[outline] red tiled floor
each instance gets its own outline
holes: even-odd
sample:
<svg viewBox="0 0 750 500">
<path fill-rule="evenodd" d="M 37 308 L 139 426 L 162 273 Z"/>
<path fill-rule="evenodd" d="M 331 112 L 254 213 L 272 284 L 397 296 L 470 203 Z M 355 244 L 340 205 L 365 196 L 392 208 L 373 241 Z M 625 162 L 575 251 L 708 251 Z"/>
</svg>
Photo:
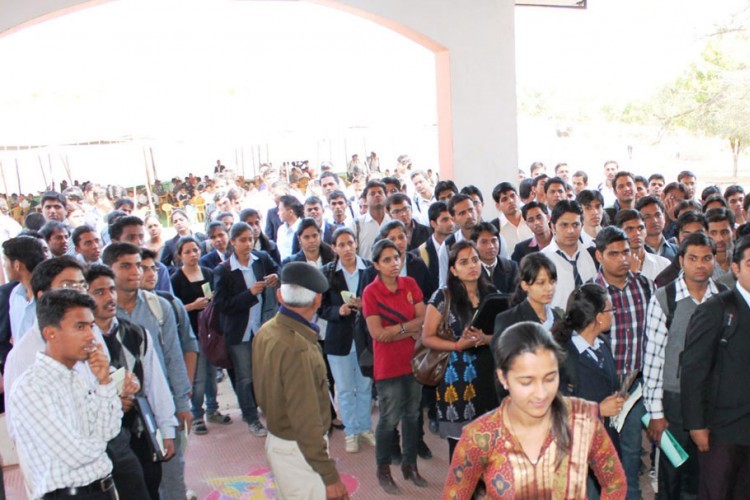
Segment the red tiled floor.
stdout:
<svg viewBox="0 0 750 500">
<path fill-rule="evenodd" d="M 227 426 L 209 424 L 209 434 L 199 436 L 191 434 L 186 457 L 186 485 L 197 494 L 199 499 L 219 500 L 223 498 L 259 499 L 274 498 L 262 487 L 271 485 L 263 471 L 267 468 L 264 450 L 264 439 L 252 437 L 241 419 L 234 394 L 226 380 L 219 385 L 219 399 L 222 411 L 231 415 L 235 422 Z M 374 448 L 362 443 L 360 453 L 350 455 L 344 451 L 344 435 L 342 431 L 334 431 L 330 439 L 331 453 L 337 461 L 339 471 L 353 487 L 350 491 L 356 499 L 382 499 L 388 497 L 378 485 L 375 475 L 375 463 Z M 429 482 L 429 488 L 420 488 L 403 480 L 398 466 L 392 466 L 392 475 L 402 491 L 402 498 L 416 499 L 425 498 L 439 499 L 448 466 L 448 443 L 427 431 L 425 439 L 434 456 L 431 460 L 417 460 L 421 475 Z M 25 498 L 20 470 L 15 466 L 4 469 L 4 476 L 7 498 L 20 500 Z M 641 480 L 645 498 L 653 498 L 646 474 Z M 377 420 L 377 413 L 373 413 L 373 429 Z M 221 488 L 225 496 L 218 495 Z M 239 491 L 246 488 L 244 494 Z"/>
</svg>

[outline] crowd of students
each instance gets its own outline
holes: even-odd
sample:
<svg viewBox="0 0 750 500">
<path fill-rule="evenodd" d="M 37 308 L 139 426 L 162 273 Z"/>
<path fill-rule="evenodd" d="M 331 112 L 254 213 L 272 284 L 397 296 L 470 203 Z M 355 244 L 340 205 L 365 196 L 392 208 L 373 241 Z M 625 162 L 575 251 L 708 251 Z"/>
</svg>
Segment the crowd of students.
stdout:
<svg viewBox="0 0 750 500">
<path fill-rule="evenodd" d="M 607 161 L 601 186 L 588 186 L 588 175 L 560 163 L 549 176 L 540 162 L 515 182 L 499 181 L 490 194 L 500 217 L 484 219 L 485 194 L 473 184 L 462 188 L 418 169 L 402 154 L 390 177 L 352 169 L 345 180 L 324 163 L 320 173 L 308 167 L 296 173 L 264 166 L 259 177 L 247 183 L 217 163 L 213 178 L 195 179 L 207 195 L 206 221 L 199 231 L 193 212 L 176 209 L 167 214 L 176 236 L 166 240 L 159 216 L 125 196 L 102 203 L 76 186 L 41 196 L 39 217 L 27 217 L 23 228 L 3 221 L 2 253 L 7 284 L 0 286 L 0 359 L 4 380 L 6 416 L 31 496 L 49 498 L 118 492 L 120 498 L 187 498 L 184 471 L 184 433 L 206 434 L 233 420 L 219 411 L 216 396 L 218 371 L 198 345 L 201 312 L 214 307 L 231 365 L 228 374 L 249 432 L 260 439 L 269 435 L 254 394 L 253 339 L 278 310 L 281 271 L 291 262 L 305 262 L 319 269 L 329 284 L 313 317 L 327 374 L 331 426 L 344 429 L 346 453 L 360 453 L 362 443 L 373 447 L 378 482 L 388 494 L 401 491 L 389 468 L 400 463 L 404 479 L 425 488 L 416 460 L 433 457 L 423 438 L 425 429 L 447 440 L 446 455 L 453 459 L 443 492 L 450 498 L 468 498 L 479 488 L 494 498 L 508 491 L 534 496 L 528 478 L 541 466 L 550 474 L 536 486 L 541 493 L 567 485 L 565 498 L 640 498 L 644 423 L 654 449 L 667 428 L 690 457 L 678 468 L 661 454 L 658 469 L 659 498 L 682 498 L 716 491 L 741 493 L 746 450 L 747 397 L 726 386 L 727 380 L 750 381 L 750 369 L 738 361 L 744 333 L 734 331 L 746 314 L 750 288 L 750 226 L 743 186 L 706 187 L 698 198 L 694 173 L 684 171 L 671 183 L 658 173 L 645 179 Z M 450 353 L 443 380 L 435 388 L 419 384 L 412 374 L 411 359 L 419 337 L 429 349 Z M 470 321 L 486 297 L 497 292 L 511 296 L 512 307 L 496 316 L 494 332 L 477 330 Z M 148 402 L 159 430 L 165 461 L 154 462 L 138 401 Z M 494 428 L 502 430 L 479 451 L 477 436 Z M 377 426 L 373 428 L 370 411 L 374 399 L 380 408 Z M 445 320 L 454 341 L 436 335 Z M 636 380 L 624 393 L 617 390 L 630 373 Z M 488 460 L 488 453 L 505 456 L 510 466 Z M 38 385 L 57 378 L 42 398 Z M 362 366 L 362 351 L 370 351 L 372 366 Z M 570 432 L 583 432 L 588 438 L 571 443 Z M 621 414 L 629 395 L 643 393 Z M 358 330 L 365 331 L 365 346 L 354 341 Z M 83 212 L 73 225 L 70 207 Z M 119 367 L 126 375 L 113 381 Z"/>
</svg>

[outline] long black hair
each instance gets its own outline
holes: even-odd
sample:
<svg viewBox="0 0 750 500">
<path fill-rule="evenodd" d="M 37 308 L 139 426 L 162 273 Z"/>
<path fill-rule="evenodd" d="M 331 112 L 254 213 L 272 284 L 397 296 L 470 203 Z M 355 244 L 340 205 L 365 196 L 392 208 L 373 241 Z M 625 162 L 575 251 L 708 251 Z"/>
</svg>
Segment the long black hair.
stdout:
<svg viewBox="0 0 750 500">
<path fill-rule="evenodd" d="M 596 320 L 597 315 L 604 312 L 609 295 L 606 289 L 598 284 L 592 283 L 588 283 L 573 291 L 570 295 L 567 302 L 566 313 L 563 319 L 556 321 L 551 330 L 553 337 L 559 344 L 564 345 L 571 337 L 574 331 L 579 333 Z"/>
<path fill-rule="evenodd" d="M 491 345 L 496 369 L 500 370 L 507 378 L 507 373 L 511 370 L 517 357 L 526 353 L 535 353 L 540 350 L 546 350 L 552 352 L 558 360 L 558 367 L 563 365 L 565 353 L 547 330 L 541 325 L 535 322 L 520 322 L 506 329 L 501 335 L 493 337 Z M 568 412 L 559 387 L 551 406 L 551 431 L 557 445 L 557 452 L 554 466 L 558 467 L 570 450 L 571 444 L 571 435 L 567 420 Z"/>
<path fill-rule="evenodd" d="M 449 259 L 448 264 L 449 270 L 446 284 L 451 298 L 453 311 L 457 314 L 461 324 L 467 325 L 471 319 L 474 308 L 469 297 L 464 284 L 457 276 L 450 272 L 450 268 L 454 266 L 460 252 L 468 248 L 472 248 L 478 257 L 479 253 L 474 242 L 470 240 L 461 240 L 453 245 L 449 253 Z M 478 282 L 478 293 L 480 300 L 489 292 L 490 285 L 483 272 L 480 272 L 480 276 Z"/>
</svg>

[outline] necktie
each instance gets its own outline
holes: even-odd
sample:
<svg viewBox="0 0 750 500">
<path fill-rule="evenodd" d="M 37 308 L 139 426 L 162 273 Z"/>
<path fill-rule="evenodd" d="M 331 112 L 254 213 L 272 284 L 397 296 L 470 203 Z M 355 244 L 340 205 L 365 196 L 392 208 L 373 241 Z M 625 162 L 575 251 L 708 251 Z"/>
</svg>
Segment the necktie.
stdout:
<svg viewBox="0 0 750 500">
<path fill-rule="evenodd" d="M 574 259 L 569 259 L 565 253 L 561 250 L 557 250 L 556 253 L 571 265 L 574 277 L 574 283 L 576 288 L 580 287 L 583 284 L 582 279 L 578 270 L 577 265 L 578 258 L 580 257 L 580 251 Z"/>
<path fill-rule="evenodd" d="M 604 356 L 602 352 L 601 351 L 601 345 L 597 348 L 590 347 L 589 350 L 594 356 L 599 368 L 603 368 L 604 366 Z"/>
</svg>

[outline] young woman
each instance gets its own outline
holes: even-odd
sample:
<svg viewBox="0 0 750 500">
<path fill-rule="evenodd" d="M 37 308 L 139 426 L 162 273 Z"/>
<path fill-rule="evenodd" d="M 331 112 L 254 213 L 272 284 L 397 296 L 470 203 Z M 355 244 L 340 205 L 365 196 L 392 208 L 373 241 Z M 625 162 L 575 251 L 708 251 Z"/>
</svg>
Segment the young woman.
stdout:
<svg viewBox="0 0 750 500">
<path fill-rule="evenodd" d="M 217 221 L 209 223 L 207 230 L 207 234 L 212 246 L 212 250 L 200 258 L 200 265 L 212 269 L 229 258 L 231 251 L 228 244 L 229 240 L 228 231 L 224 223 Z"/>
<path fill-rule="evenodd" d="M 497 316 L 495 322 L 495 336 L 500 335 L 505 328 L 522 321 L 532 321 L 540 323 L 547 328 L 551 328 L 555 320 L 562 317 L 562 311 L 553 309 L 550 304 L 554 296 L 557 278 L 556 268 L 553 262 L 542 253 L 533 253 L 526 256 L 521 260 L 520 271 L 520 288 L 521 296 L 525 295 L 525 299 L 520 303 Z"/>
<path fill-rule="evenodd" d="M 590 465 L 602 487 L 602 499 L 626 499 L 625 475 L 614 447 L 598 416 L 597 405 L 581 399 L 563 397 L 559 390 L 559 366 L 564 354 L 545 327 L 533 322 L 522 322 L 507 329 L 491 342 L 497 376 L 510 393 L 498 408 L 467 425 L 456 448 L 443 490 L 443 498 L 456 499 L 470 498 L 479 479 L 485 479 L 488 498 L 542 498 L 587 499 L 587 478 Z"/>
<path fill-rule="evenodd" d="M 177 232 L 175 237 L 165 242 L 162 252 L 161 258 L 161 262 L 173 272 L 181 264 L 175 250 L 178 240 L 184 237 L 193 236 L 203 248 L 203 243 L 206 239 L 206 235 L 202 233 L 193 233 L 190 227 L 189 219 L 186 212 L 180 208 L 172 212 L 171 217 L 171 222 Z"/>
<path fill-rule="evenodd" d="M 145 228 L 149 238 L 145 245 L 150 250 L 156 254 L 159 260 L 161 257 L 161 252 L 164 247 L 165 243 L 162 237 L 162 232 L 163 228 L 158 217 L 153 214 L 148 214 L 144 220 Z"/>
<path fill-rule="evenodd" d="M 332 245 L 337 257 L 334 261 L 324 266 L 322 271 L 329 281 L 330 288 L 323 296 L 320 316 L 328 322 L 323 347 L 337 390 L 339 413 L 344 424 L 346 453 L 355 453 L 359 451 L 360 440 L 375 446 L 375 436 L 371 429 L 371 413 L 372 379 L 363 376 L 359 368 L 353 336 L 356 315 L 362 305 L 361 298 L 365 283 L 364 274 L 369 264 L 356 254 L 356 237 L 350 228 L 340 228 L 332 235 Z"/>
<path fill-rule="evenodd" d="M 395 494 L 400 492 L 390 473 L 392 439 L 397 425 L 401 421 L 403 460 L 401 467 L 405 479 L 412 480 L 418 487 L 426 487 L 427 483 L 419 474 L 417 468 L 418 421 L 421 396 L 421 386 L 412 375 L 411 364 L 415 341 L 421 331 L 425 313 L 422 293 L 413 278 L 400 276 L 401 264 L 401 254 L 393 242 L 387 239 L 378 241 L 372 249 L 373 265 L 378 273 L 377 278 L 364 289 L 362 300 L 363 314 L 373 340 L 374 378 L 379 398 L 380 417 L 376 431 L 376 449 L 377 475 L 379 483 L 387 493 Z"/>
<path fill-rule="evenodd" d="M 451 352 L 443 381 L 436 387 L 437 397 L 439 434 L 448 441 L 451 457 L 465 425 L 498 405 L 494 382 L 492 355 L 489 346 L 492 337 L 470 326 L 470 321 L 485 295 L 494 291 L 484 276 L 478 252 L 473 242 L 469 240 L 462 240 L 452 246 L 449 256 L 449 273 L 446 287 L 438 290 L 428 302 L 422 336 L 424 345 L 434 350 Z M 437 330 L 443 319 L 446 303 L 449 302 L 448 320 L 453 336 L 452 341 L 437 337 Z"/>
<path fill-rule="evenodd" d="M 178 240 L 176 252 L 183 264 L 181 268 L 175 271 L 170 278 L 175 296 L 181 300 L 185 306 L 193 331 L 198 335 L 198 317 L 201 311 L 206 308 L 210 300 L 204 293 L 203 287 L 206 283 L 213 291 L 213 273 L 209 268 L 200 266 L 199 261 L 201 254 L 199 243 L 193 237 L 185 237 Z M 227 415 L 223 415 L 218 411 L 216 375 L 216 368 L 208 363 L 203 353 L 199 353 L 193 385 L 192 398 L 193 429 L 196 434 L 201 435 L 208 432 L 204 418 L 203 400 L 205 394 L 206 406 L 206 413 L 209 422 L 221 424 L 229 424 L 233 420 Z"/>
</svg>

